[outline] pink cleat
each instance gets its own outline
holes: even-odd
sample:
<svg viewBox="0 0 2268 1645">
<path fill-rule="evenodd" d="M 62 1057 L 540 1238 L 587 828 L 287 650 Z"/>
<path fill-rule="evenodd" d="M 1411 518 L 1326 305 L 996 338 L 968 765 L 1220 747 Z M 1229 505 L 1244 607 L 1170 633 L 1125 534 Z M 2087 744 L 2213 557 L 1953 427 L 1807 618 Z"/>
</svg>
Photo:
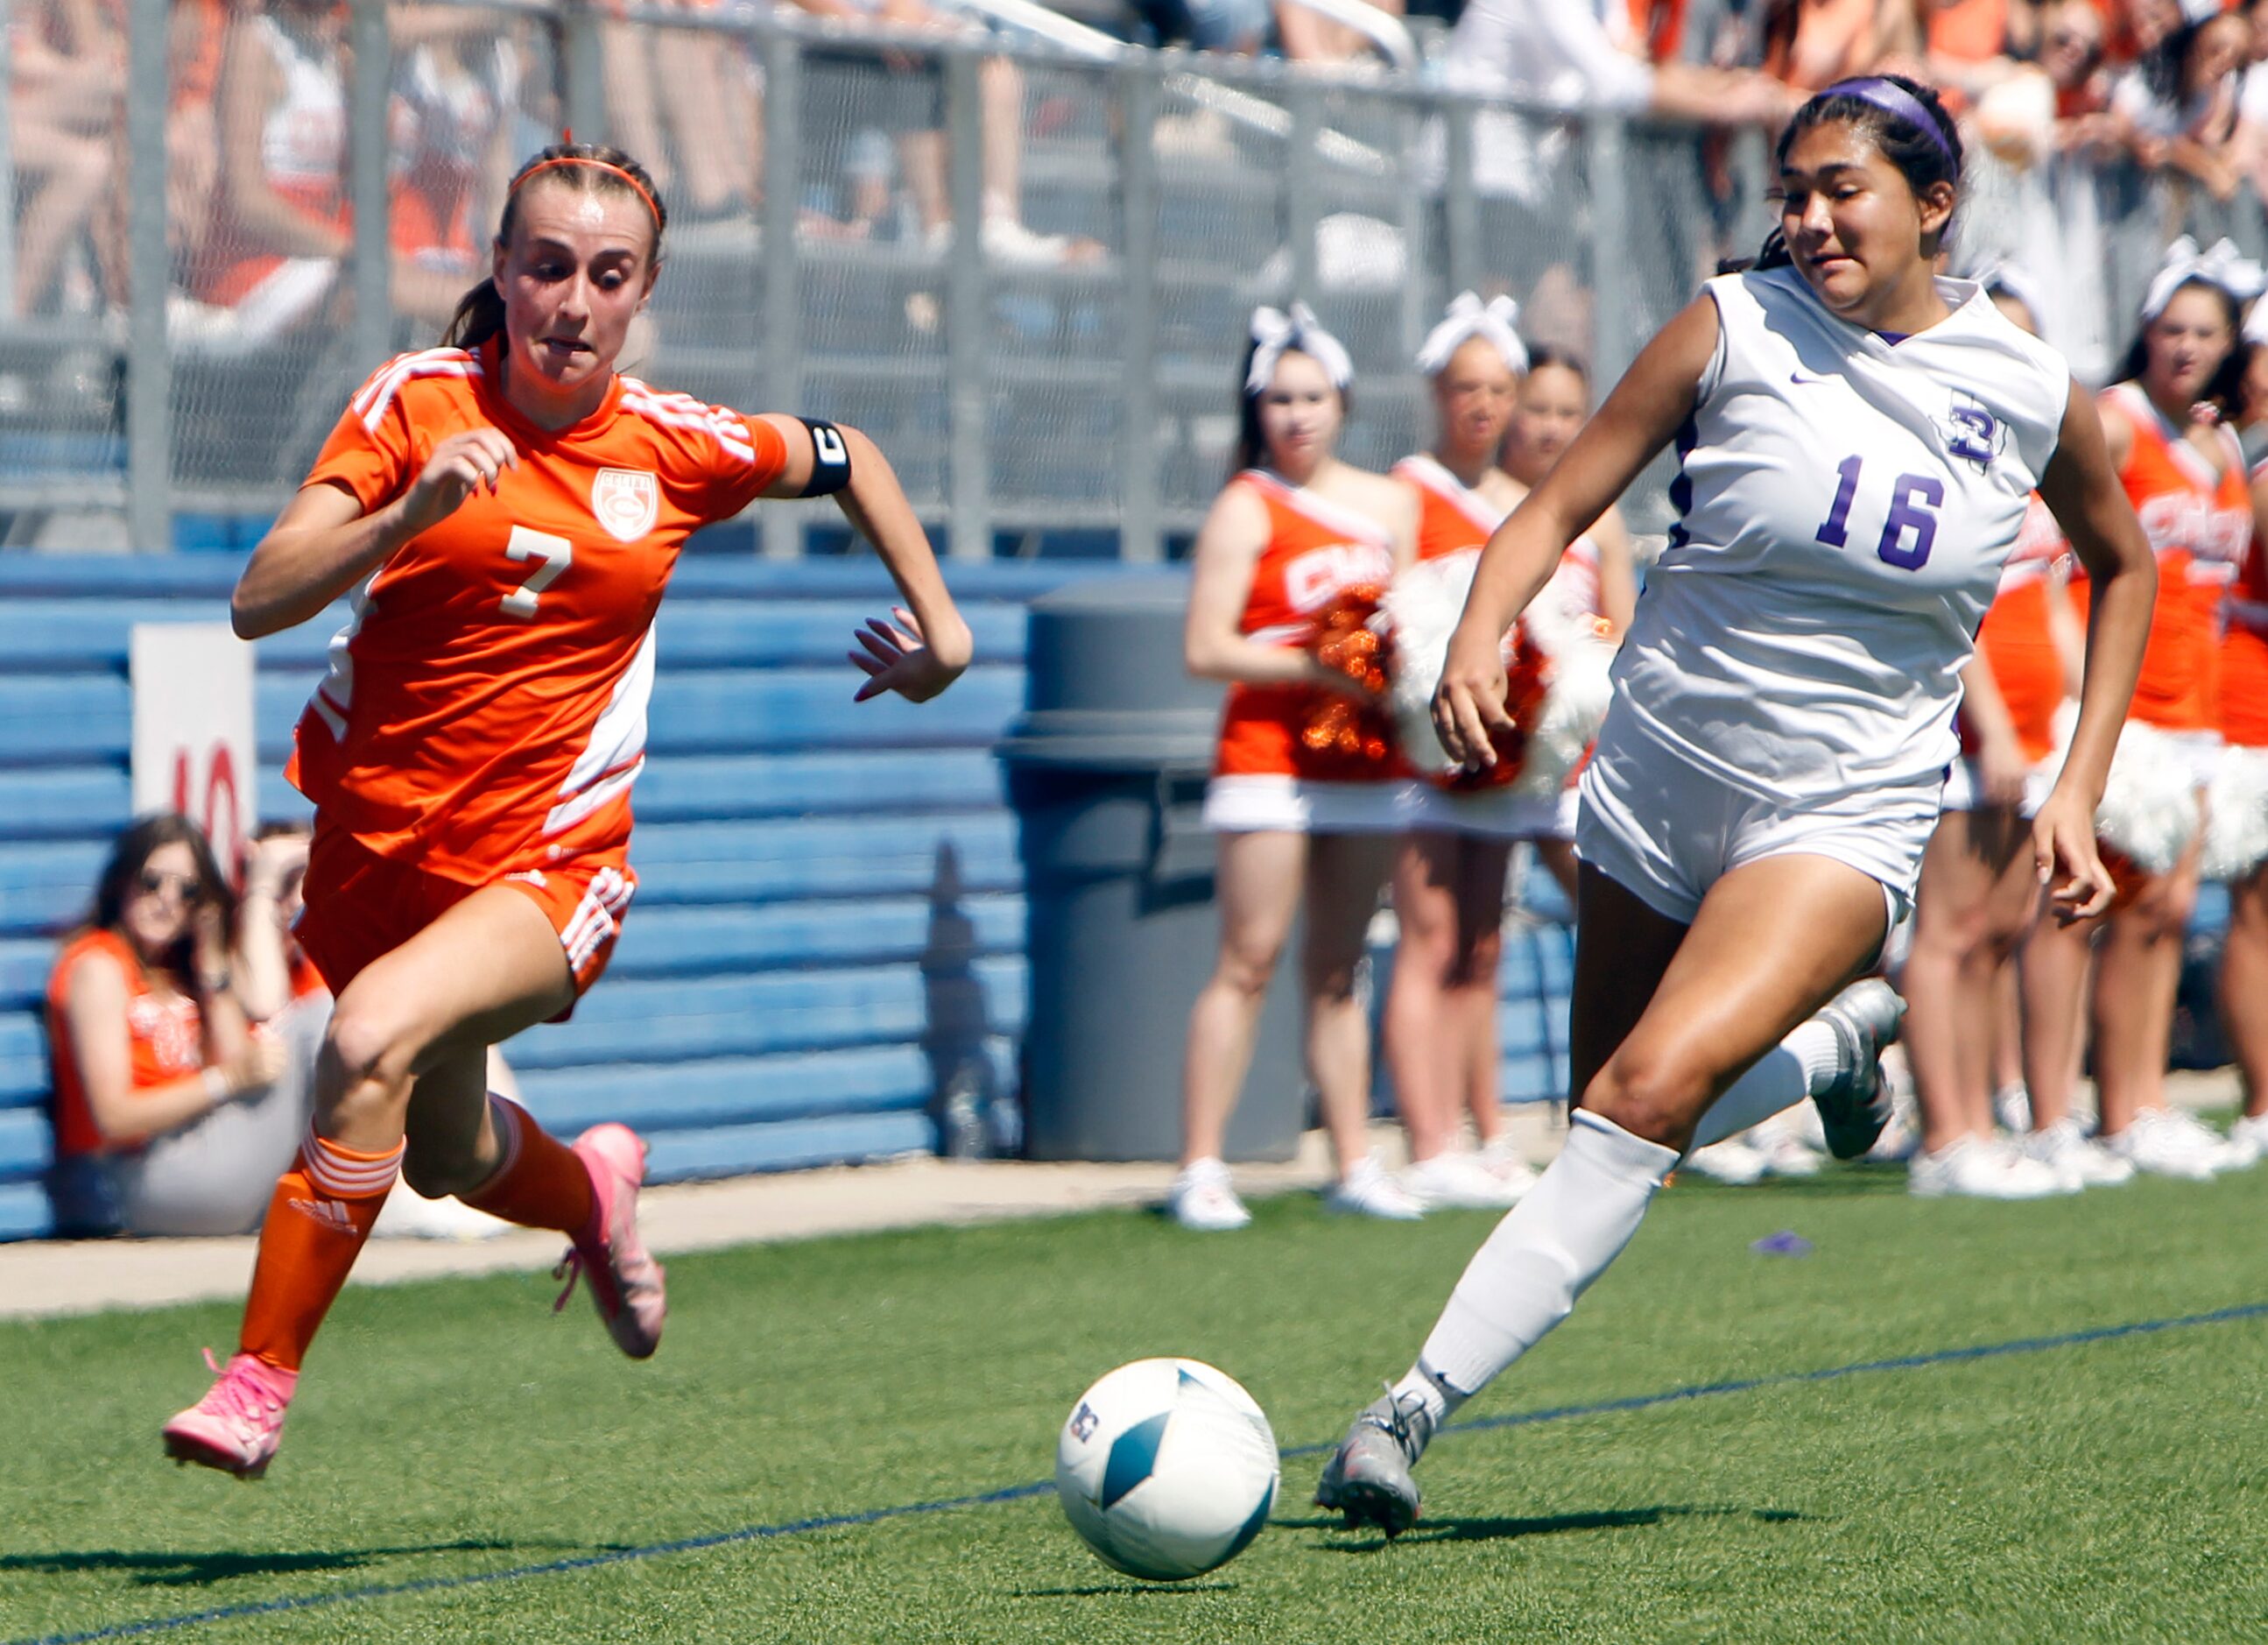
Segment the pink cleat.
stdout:
<svg viewBox="0 0 2268 1645">
<path fill-rule="evenodd" d="M 278 1447 L 283 1427 L 298 1373 L 272 1366 L 250 1354 L 239 1353 L 222 1368 L 208 1349 L 203 1356 L 218 1378 L 198 1404 L 175 1416 L 162 1430 L 166 1453 L 181 1464 L 192 1463 L 232 1473 L 247 1481 L 261 1478 Z"/>
<path fill-rule="evenodd" d="M 555 1305 L 555 1313 L 564 1308 L 578 1276 L 586 1279 L 599 1314 L 622 1352 L 637 1360 L 651 1356 L 659 1346 L 666 1310 L 663 1270 L 639 1240 L 636 1222 L 637 1198 L 644 1177 L 647 1151 L 644 1143 L 628 1127 L 609 1122 L 586 1130 L 572 1146 L 591 1176 L 594 1196 L 593 1225 L 576 1240 L 552 1276 L 567 1281 Z"/>
</svg>

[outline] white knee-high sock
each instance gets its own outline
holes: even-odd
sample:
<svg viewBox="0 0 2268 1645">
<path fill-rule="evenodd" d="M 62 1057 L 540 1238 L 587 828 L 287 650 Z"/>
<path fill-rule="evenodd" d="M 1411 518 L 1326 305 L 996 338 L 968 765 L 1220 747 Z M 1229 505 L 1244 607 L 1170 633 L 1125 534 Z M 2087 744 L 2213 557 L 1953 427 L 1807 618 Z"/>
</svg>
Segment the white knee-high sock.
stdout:
<svg viewBox="0 0 2268 1645">
<path fill-rule="evenodd" d="M 1471 1258 L 1411 1371 L 1394 1391 L 1397 1396 L 1416 1393 L 1438 1424 L 1555 1327 L 1628 1243 L 1677 1156 L 1673 1150 L 1631 1134 L 1600 1115 L 1577 1110 L 1561 1154 Z"/>
<path fill-rule="evenodd" d="M 1749 1069 L 1710 1107 L 1697 1128 L 1692 1147 L 1703 1147 L 1749 1129 L 1822 1090 L 1843 1072 L 1841 1044 L 1832 1027 L 1815 1018 L 1800 1025 Z"/>
</svg>

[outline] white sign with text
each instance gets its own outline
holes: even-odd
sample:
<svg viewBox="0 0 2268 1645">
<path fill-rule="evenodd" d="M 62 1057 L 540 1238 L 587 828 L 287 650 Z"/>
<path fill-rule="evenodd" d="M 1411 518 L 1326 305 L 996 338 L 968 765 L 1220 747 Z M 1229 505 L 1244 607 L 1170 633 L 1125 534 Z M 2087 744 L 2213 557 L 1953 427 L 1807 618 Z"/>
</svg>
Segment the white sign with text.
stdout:
<svg viewBox="0 0 2268 1645">
<path fill-rule="evenodd" d="M 181 812 L 205 832 L 224 869 L 238 880 L 257 819 L 254 648 L 220 623 L 137 623 L 131 631 L 130 661 L 133 703 L 131 758 L 132 807 L 136 816 L 166 809 Z"/>
</svg>

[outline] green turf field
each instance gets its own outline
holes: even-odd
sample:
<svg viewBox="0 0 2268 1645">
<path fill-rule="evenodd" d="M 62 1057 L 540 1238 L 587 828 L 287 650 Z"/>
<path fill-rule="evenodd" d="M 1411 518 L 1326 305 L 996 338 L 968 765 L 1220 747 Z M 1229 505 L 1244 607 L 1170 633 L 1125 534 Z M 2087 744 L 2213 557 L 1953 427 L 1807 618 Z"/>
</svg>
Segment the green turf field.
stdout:
<svg viewBox="0 0 2268 1645">
<path fill-rule="evenodd" d="M 497 1572 L 754 1528 L 955 1498 L 1045 1479 L 1071 1399 L 1112 1364 L 1163 1352 L 1211 1360 L 1251 1388 L 1287 1449 L 1322 1442 L 1408 1359 L 1489 1217 L 1472 1213 L 1403 1227 L 1334 1221 L 1304 1197 L 1267 1204 L 1244 1235 L 1192 1236 L 1143 1213 L 861 1237 L 674 1260 L 669 1339 L 650 1365 L 622 1361 L 579 1299 L 563 1320 L 534 1276 L 349 1291 L 316 1350 L 280 1458 L 256 1486 L 161 1461 L 157 1426 L 204 1386 L 197 1346 L 229 1347 L 236 1310 L 218 1305 L 0 1328 L 0 1370 L 14 1430 L 0 1474 L 0 1641 Z M 2232 1640 L 2268 1635 L 2268 1315 L 2026 1352 L 1802 1382 L 1441 1437 L 1426 1460 L 1427 1519 L 1395 1545 L 1333 1531 L 1306 1504 L 1321 1458 L 1289 1458 L 1275 1523 L 1240 1560 L 1197 1583 L 1157 1589 L 1119 1577 L 1085 1552 L 1048 1494 L 514 1577 L 202 1621 L 136 1637 L 203 1641 L 808 1641 Z M 2154 1184 L 2033 1206 L 1911 1201 L 1896 1172 L 1839 1171 L 1810 1184 L 1735 1191 L 1681 1182 L 1571 1323 L 1468 1413 L 1483 1419 L 2268 1302 L 2268 1170 L 2199 1188 Z M 1752 1255 L 1750 1242 L 1786 1228 L 1815 1243 L 1805 1258 Z"/>
</svg>

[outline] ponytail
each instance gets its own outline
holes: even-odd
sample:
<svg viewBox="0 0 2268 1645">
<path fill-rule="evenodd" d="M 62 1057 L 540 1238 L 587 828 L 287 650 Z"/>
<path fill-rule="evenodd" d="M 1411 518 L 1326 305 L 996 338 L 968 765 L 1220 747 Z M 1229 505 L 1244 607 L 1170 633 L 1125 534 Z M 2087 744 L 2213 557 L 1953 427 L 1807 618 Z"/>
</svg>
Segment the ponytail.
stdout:
<svg viewBox="0 0 2268 1645">
<path fill-rule="evenodd" d="M 492 338 L 503 335 L 505 328 L 504 302 L 492 278 L 487 278 L 461 296 L 442 336 L 440 347 L 475 350 Z"/>
</svg>

